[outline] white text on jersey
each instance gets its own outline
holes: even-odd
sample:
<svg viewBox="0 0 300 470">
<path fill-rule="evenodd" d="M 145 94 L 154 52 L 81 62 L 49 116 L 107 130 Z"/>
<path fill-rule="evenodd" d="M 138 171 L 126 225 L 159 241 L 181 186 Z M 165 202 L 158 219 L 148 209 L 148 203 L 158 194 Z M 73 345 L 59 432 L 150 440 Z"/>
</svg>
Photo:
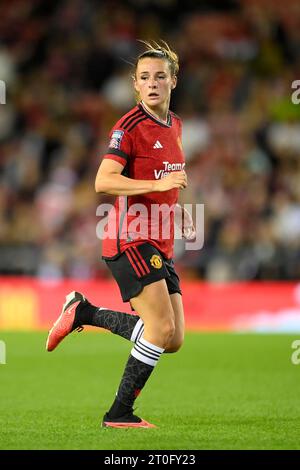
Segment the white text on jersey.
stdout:
<svg viewBox="0 0 300 470">
<path fill-rule="evenodd" d="M 164 168 L 159 170 L 155 169 L 154 172 L 155 179 L 160 179 L 167 176 L 170 172 L 175 171 L 183 171 L 185 167 L 185 163 L 171 163 L 167 161 L 164 161 L 163 164 L 164 164 Z"/>
</svg>

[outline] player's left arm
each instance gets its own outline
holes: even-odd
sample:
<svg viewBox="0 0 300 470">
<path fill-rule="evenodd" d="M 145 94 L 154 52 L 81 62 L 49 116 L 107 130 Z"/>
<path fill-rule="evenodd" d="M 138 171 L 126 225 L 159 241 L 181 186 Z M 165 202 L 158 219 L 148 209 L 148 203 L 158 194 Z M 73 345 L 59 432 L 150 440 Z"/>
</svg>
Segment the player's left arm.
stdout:
<svg viewBox="0 0 300 470">
<path fill-rule="evenodd" d="M 194 239 L 196 235 L 196 232 L 192 217 L 192 215 L 188 212 L 186 208 L 185 208 L 178 203 L 175 205 L 174 218 L 175 224 L 182 228 L 182 234 L 185 239 L 190 240 Z M 179 124 L 179 137 L 181 143 L 182 141 L 182 123 L 180 119 Z"/>
<path fill-rule="evenodd" d="M 190 240 L 194 239 L 196 235 L 196 230 L 193 221 L 192 216 L 187 210 L 187 209 L 182 206 L 178 203 L 175 206 L 174 219 L 177 226 L 181 227 L 182 231 L 182 234 L 185 239 Z"/>
</svg>

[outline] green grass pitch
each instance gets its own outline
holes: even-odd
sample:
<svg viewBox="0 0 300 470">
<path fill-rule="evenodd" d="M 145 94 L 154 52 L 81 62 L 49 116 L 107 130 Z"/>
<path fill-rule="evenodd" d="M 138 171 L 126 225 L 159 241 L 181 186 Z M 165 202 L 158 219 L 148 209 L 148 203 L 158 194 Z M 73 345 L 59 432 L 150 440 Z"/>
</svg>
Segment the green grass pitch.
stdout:
<svg viewBox="0 0 300 470">
<path fill-rule="evenodd" d="M 0 365 L 0 449 L 104 449 L 108 450 L 131 449 L 173 450 L 194 449 L 300 449 L 300 366 L 291 363 L 292 341 L 298 339 L 296 335 L 214 334 L 187 333 L 183 349 L 176 354 L 164 355 L 137 401 L 137 414 L 157 425 L 158 429 L 104 429 L 100 427 L 101 418 L 112 402 L 131 346 L 128 342 L 111 334 L 90 331 L 71 335 L 52 354 L 45 351 L 46 332 L 28 333 L 0 332 L 0 339 L 6 343 L 6 365 Z"/>
</svg>

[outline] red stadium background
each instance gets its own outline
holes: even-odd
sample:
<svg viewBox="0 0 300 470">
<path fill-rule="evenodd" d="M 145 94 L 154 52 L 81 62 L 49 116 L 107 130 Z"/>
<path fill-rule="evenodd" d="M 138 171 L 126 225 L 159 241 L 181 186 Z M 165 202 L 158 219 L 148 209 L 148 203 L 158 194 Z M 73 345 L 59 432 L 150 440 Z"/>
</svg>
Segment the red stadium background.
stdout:
<svg viewBox="0 0 300 470">
<path fill-rule="evenodd" d="M 186 318 L 186 326 L 188 330 L 216 331 L 226 331 L 291 332 L 300 330 L 300 284 L 292 283 L 267 282 L 261 283 L 232 283 L 214 284 L 195 282 L 183 282 L 182 286 Z M 63 302 L 66 292 L 75 289 L 85 293 L 89 300 L 96 305 L 109 307 L 121 311 L 131 312 L 129 305 L 123 304 L 116 286 L 112 280 L 90 281 L 83 281 L 72 279 L 58 282 L 54 281 L 40 281 L 33 278 L 24 279 L 16 278 L 1 278 L 0 297 L 0 329 L 5 330 L 25 330 L 48 329 L 56 318 Z"/>
</svg>

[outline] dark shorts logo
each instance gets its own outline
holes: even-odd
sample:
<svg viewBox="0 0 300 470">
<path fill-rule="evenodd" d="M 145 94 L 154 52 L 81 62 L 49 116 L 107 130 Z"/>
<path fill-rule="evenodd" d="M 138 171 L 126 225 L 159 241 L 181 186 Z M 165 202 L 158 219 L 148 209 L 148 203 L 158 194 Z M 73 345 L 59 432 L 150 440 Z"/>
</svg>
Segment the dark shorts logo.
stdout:
<svg viewBox="0 0 300 470">
<path fill-rule="evenodd" d="M 118 149 L 120 149 L 122 140 L 124 133 L 124 131 L 120 130 L 117 130 L 113 131 L 109 145 L 109 148 Z"/>
<path fill-rule="evenodd" d="M 150 262 L 153 267 L 157 269 L 160 269 L 162 266 L 162 259 L 157 255 L 153 255 L 150 260 Z"/>
</svg>

